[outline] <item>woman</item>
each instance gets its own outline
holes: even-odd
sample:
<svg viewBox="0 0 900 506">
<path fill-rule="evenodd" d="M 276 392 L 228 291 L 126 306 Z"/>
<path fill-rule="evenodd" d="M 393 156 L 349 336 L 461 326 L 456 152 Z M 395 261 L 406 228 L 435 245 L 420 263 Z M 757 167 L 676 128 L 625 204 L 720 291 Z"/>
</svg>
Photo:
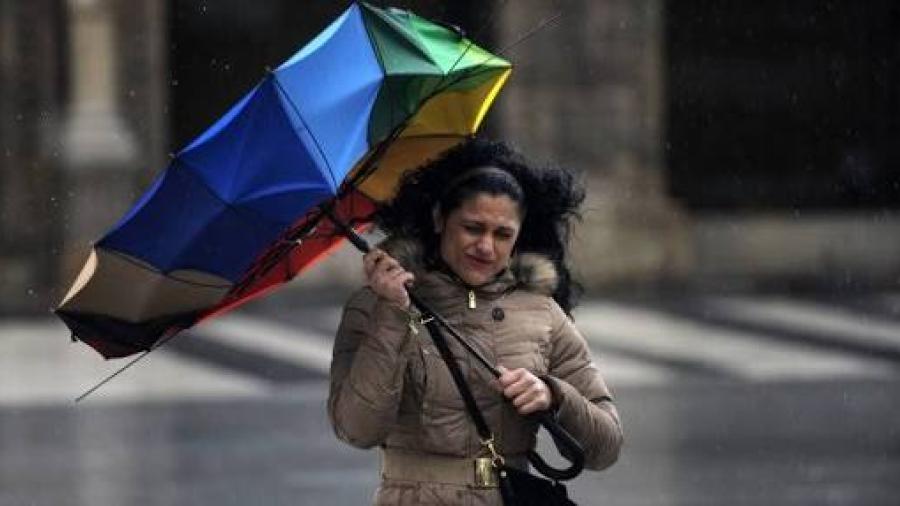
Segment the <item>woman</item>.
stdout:
<svg viewBox="0 0 900 506">
<path fill-rule="evenodd" d="M 441 159 L 406 177 L 392 203 L 379 214 L 380 225 L 389 235 L 387 242 L 364 257 L 363 264 L 368 285 L 348 300 L 335 343 L 329 400 L 329 416 L 339 438 L 359 448 L 382 447 L 382 481 L 375 504 L 501 504 L 500 491 L 477 482 L 474 461 L 487 453 L 448 370 L 409 299 L 408 286 L 450 322 L 503 373 L 497 381 L 455 342 L 449 344 L 507 464 L 526 468 L 525 453 L 535 445 L 536 423 L 523 415 L 551 408 L 560 422 L 586 449 L 586 467 L 603 470 L 616 460 L 622 441 L 621 424 L 613 401 L 583 339 L 568 316 L 575 300 L 566 260 L 569 223 L 584 195 L 568 171 L 532 167 L 503 144 L 471 140 L 450 151 Z"/>
</svg>

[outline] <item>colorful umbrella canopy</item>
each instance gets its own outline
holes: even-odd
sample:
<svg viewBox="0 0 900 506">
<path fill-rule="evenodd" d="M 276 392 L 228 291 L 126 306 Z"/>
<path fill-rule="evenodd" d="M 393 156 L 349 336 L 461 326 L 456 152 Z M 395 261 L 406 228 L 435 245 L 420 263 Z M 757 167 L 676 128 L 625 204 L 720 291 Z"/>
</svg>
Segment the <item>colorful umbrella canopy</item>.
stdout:
<svg viewBox="0 0 900 506">
<path fill-rule="evenodd" d="M 483 50 L 455 31 L 406 11 L 355 3 L 305 47 L 266 76 L 209 129 L 180 151 L 131 210 L 94 246 L 83 269 L 56 312 L 74 334 L 109 359 L 151 349 L 163 337 L 230 309 L 285 282 L 336 246 L 340 239 L 320 217 L 323 204 L 347 221 L 365 217 L 392 194 L 400 176 L 474 133 L 512 69 L 508 62 Z"/>
</svg>

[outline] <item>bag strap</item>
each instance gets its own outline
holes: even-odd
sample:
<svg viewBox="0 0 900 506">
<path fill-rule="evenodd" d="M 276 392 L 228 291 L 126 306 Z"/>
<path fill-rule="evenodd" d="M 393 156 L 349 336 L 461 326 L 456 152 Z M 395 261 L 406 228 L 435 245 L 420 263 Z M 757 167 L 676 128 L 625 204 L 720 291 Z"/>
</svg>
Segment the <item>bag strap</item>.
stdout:
<svg viewBox="0 0 900 506">
<path fill-rule="evenodd" d="M 584 462 L 584 454 L 580 445 L 558 422 L 549 412 L 542 412 L 533 416 L 549 431 L 556 445 L 564 456 L 574 464 L 569 469 L 557 469 L 550 466 L 535 450 L 530 450 L 526 453 L 528 459 L 538 472 L 555 481 L 568 480 L 574 478 L 579 475 L 583 468 Z M 493 435 L 488 426 L 460 369 L 436 320 L 432 318 L 427 318 L 424 323 L 449 370 L 468 412 L 474 423 L 482 441 L 492 453 L 496 455 L 493 443 Z"/>
<path fill-rule="evenodd" d="M 447 342 L 435 320 L 431 319 L 424 322 L 441 356 L 448 368 L 469 414 L 475 425 L 478 433 L 482 441 L 489 441 L 492 437 L 492 433 L 489 428 L 460 369 L 458 364 L 450 350 Z"/>
</svg>

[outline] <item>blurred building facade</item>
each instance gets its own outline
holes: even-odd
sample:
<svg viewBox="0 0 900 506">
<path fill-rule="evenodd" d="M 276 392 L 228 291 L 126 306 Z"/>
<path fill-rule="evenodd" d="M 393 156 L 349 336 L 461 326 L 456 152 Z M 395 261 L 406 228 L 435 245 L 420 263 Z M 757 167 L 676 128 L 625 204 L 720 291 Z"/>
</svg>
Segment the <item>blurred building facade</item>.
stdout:
<svg viewBox="0 0 900 506">
<path fill-rule="evenodd" d="M 47 298 L 50 287 L 57 282 L 55 272 L 63 241 L 60 153 L 55 141 L 57 124 L 64 115 L 69 68 L 64 53 L 66 35 L 64 5 L 57 1 L 20 2 L 5 0 L 0 3 L 0 145 L 2 149 L 0 160 L 0 313 L 34 311 Z"/>
<path fill-rule="evenodd" d="M 398 3 L 468 28 L 470 35 L 498 49 L 525 38 L 507 51 L 517 68 L 489 118 L 488 133 L 511 140 L 530 155 L 583 169 L 591 192 L 576 239 L 577 267 L 589 287 L 652 287 L 689 284 L 723 288 L 792 283 L 895 286 L 900 282 L 900 180 L 897 149 L 891 144 L 900 132 L 900 76 L 895 64 L 900 53 L 900 15 L 890 1 L 774 2 L 575 0 L 560 3 L 532 0 L 501 3 L 432 1 Z M 50 308 L 76 273 L 93 240 L 114 223 L 166 163 L 169 154 L 195 137 L 261 77 L 346 7 L 347 2 L 155 0 L 0 0 L 0 313 L 41 312 Z M 346 254 L 305 283 L 355 282 L 342 272 L 354 256 Z M 533 34 L 529 33 L 561 8 L 563 16 Z"/>
</svg>

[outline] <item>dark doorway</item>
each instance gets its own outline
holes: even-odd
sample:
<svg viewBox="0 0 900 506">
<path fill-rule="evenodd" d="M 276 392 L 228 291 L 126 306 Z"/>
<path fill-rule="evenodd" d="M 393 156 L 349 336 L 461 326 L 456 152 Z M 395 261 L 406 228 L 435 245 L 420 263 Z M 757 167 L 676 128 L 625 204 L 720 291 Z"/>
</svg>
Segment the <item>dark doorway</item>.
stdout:
<svg viewBox="0 0 900 506">
<path fill-rule="evenodd" d="M 671 192 L 693 209 L 775 209 L 900 208 L 900 69 L 900 8 L 894 1 L 796 1 L 766 0 L 755 2 L 701 0 L 686 2 L 666 2 L 667 87 L 669 96 L 666 149 Z"/>
</svg>

